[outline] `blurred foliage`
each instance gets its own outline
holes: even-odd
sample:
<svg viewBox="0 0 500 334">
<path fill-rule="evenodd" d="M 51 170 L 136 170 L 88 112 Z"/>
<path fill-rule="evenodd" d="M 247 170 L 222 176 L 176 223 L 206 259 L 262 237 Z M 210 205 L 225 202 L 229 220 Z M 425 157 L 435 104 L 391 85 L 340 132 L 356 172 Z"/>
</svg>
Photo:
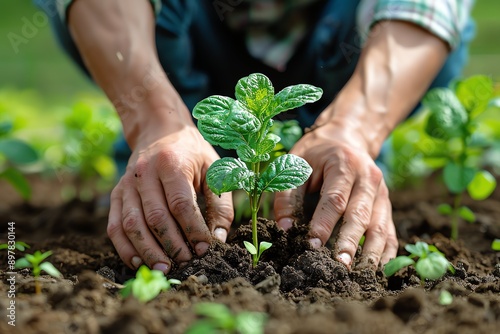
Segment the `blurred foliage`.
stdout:
<svg viewBox="0 0 500 334">
<path fill-rule="evenodd" d="M 43 103 L 43 98 L 34 91 L 0 90 L 0 166 L 1 176 L 6 177 L 25 199 L 29 198 L 30 191 L 24 174 L 37 173 L 54 177 L 61 181 L 68 177 L 76 181 L 76 188 L 68 191 L 68 197 L 81 196 L 91 188 L 109 189 L 115 181 L 117 171 L 112 156 L 114 143 L 121 129 L 121 124 L 110 104 L 98 95 L 83 95 L 71 102 L 71 106 Z"/>
</svg>

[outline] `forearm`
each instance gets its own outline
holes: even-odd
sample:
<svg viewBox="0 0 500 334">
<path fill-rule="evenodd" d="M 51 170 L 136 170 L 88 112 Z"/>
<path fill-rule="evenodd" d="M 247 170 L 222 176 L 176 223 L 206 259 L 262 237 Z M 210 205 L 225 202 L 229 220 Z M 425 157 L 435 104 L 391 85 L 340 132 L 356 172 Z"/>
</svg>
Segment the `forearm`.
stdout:
<svg viewBox="0 0 500 334">
<path fill-rule="evenodd" d="M 354 74 L 344 88 L 330 106 L 317 120 L 316 125 L 333 124 L 362 137 L 366 148 L 374 159 L 378 154 L 383 142 L 398 123 L 405 118 L 417 104 L 442 66 L 447 56 L 449 50 L 445 42 L 419 27 L 409 23 L 394 21 L 383 21 L 374 27 L 364 48 Z"/>
<path fill-rule="evenodd" d="M 125 137 L 132 148 L 155 127 L 167 127 L 166 131 L 173 131 L 192 121 L 189 114 L 177 93 L 166 77 L 158 60 L 154 36 L 154 15 L 152 7 L 147 0 L 80 0 L 75 2 L 69 10 L 68 23 L 73 38 L 93 78 L 106 94 L 115 107 L 122 121 Z"/>
</svg>

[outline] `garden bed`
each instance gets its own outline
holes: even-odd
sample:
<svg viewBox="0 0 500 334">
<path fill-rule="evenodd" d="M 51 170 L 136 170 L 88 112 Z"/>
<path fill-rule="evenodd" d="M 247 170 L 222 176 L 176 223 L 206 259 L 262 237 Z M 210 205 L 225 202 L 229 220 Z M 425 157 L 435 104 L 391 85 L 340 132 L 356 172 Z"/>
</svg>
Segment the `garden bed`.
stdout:
<svg viewBox="0 0 500 334">
<path fill-rule="evenodd" d="M 16 327 L 9 326 L 4 314 L 0 322 L 0 333 L 182 333 L 198 318 L 192 307 L 201 301 L 227 304 L 233 312 L 248 311 L 265 312 L 268 316 L 265 333 L 496 333 L 500 327 L 500 253 L 490 250 L 491 240 L 500 237 L 500 190 L 482 202 L 464 201 L 476 214 L 476 224 L 460 224 L 459 241 L 450 241 L 448 219 L 436 213 L 435 206 L 447 199 L 444 191 L 430 181 L 425 187 L 392 193 L 394 216 L 400 240 L 400 254 L 405 253 L 403 245 L 421 240 L 434 245 L 447 256 L 456 269 L 455 274 L 449 273 L 441 279 L 423 285 L 413 269 L 405 269 L 389 278 L 358 257 L 352 272 L 333 259 L 332 251 L 326 248 L 316 251 L 309 249 L 304 239 L 305 227 L 295 227 L 286 234 L 271 221 L 260 220 L 259 233 L 261 240 L 273 241 L 273 247 L 266 251 L 257 267 L 252 270 L 250 257 L 241 242 L 250 239 L 251 231 L 245 224 L 233 233 L 228 244 L 214 244 L 206 256 L 192 260 L 188 266 L 174 271 L 168 276 L 184 282 L 144 305 L 133 299 L 124 299 L 119 296 L 119 285 L 135 274 L 123 265 L 105 234 L 107 211 L 100 205 L 76 201 L 51 207 L 19 204 L 0 212 L 3 241 L 8 221 L 16 221 L 16 240 L 28 242 L 34 250 L 52 250 L 54 254 L 48 259 L 64 274 L 64 280 L 43 276 L 41 296 L 35 295 L 33 278 L 27 269 L 19 270 L 16 279 Z M 6 255 L 1 253 L 0 306 L 4 313 L 9 304 L 5 269 Z M 450 305 L 439 305 L 439 295 L 444 289 L 455 297 Z"/>
</svg>

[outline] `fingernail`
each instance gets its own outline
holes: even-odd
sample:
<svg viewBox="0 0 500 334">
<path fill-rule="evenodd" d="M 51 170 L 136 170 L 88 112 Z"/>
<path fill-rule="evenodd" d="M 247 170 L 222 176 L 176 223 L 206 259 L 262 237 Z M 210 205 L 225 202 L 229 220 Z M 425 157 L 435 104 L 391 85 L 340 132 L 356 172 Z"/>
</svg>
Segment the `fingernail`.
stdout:
<svg viewBox="0 0 500 334">
<path fill-rule="evenodd" d="M 139 268 L 139 267 L 142 263 L 142 262 L 141 258 L 140 258 L 136 256 L 134 256 L 131 260 L 131 264 L 133 265 L 135 269 Z"/>
<path fill-rule="evenodd" d="M 214 237 L 223 242 L 225 242 L 227 237 L 227 231 L 223 228 L 216 228 L 214 232 Z"/>
<path fill-rule="evenodd" d="M 352 260 L 351 256 L 347 253 L 343 252 L 338 255 L 337 259 L 344 264 L 349 268 L 350 268 Z"/>
<path fill-rule="evenodd" d="M 281 218 L 278 222 L 278 224 L 282 229 L 286 231 L 290 229 L 292 227 L 294 220 L 291 218 Z"/>
<path fill-rule="evenodd" d="M 313 238 L 309 240 L 309 242 L 312 248 L 317 249 L 321 247 L 322 245 L 322 244 L 319 238 Z"/>
<path fill-rule="evenodd" d="M 207 250 L 209 246 L 209 244 L 205 242 L 200 242 L 195 246 L 195 250 L 197 254 L 197 255 L 201 255 L 205 253 Z"/>
<path fill-rule="evenodd" d="M 153 267 L 154 270 L 158 270 L 161 271 L 166 274 L 169 270 L 169 266 L 167 264 L 163 263 L 156 263 Z"/>
</svg>

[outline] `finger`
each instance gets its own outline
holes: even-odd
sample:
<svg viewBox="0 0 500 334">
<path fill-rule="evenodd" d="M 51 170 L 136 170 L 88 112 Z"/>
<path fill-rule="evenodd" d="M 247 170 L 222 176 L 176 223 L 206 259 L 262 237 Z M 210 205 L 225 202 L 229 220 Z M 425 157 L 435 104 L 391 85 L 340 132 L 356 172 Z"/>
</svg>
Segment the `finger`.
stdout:
<svg viewBox="0 0 500 334">
<path fill-rule="evenodd" d="M 121 193 L 118 186 L 111 192 L 110 203 L 110 209 L 108 218 L 107 233 L 113 244 L 119 256 L 126 265 L 133 269 L 138 269 L 142 262 L 142 260 L 123 230 L 122 223 L 122 206 Z"/>
<path fill-rule="evenodd" d="M 391 259 L 396 257 L 398 252 L 399 244 L 397 237 L 396 229 L 393 221 L 392 214 L 392 206 L 390 201 L 386 201 L 388 217 L 387 224 L 387 237 L 385 247 L 381 257 L 380 264 L 385 265 Z"/>
<path fill-rule="evenodd" d="M 336 244 L 337 255 L 338 259 L 348 267 L 350 267 L 353 259 L 358 247 L 360 239 L 367 230 L 371 222 L 374 203 L 382 178 L 382 173 L 374 164 L 373 167 L 369 167 L 367 172 L 362 175 L 355 184 L 345 212 L 345 223 L 340 229 Z"/>
<path fill-rule="evenodd" d="M 178 175 L 176 179 L 162 179 L 163 187 L 167 201 L 168 207 L 175 220 L 179 223 L 187 239 L 191 246 L 195 251 L 197 255 L 201 255 L 205 253 L 208 248 L 212 238 L 209 230 L 202 215 L 196 200 L 196 194 L 191 182 L 186 179 L 180 179 Z"/>
<path fill-rule="evenodd" d="M 224 193 L 219 196 L 215 195 L 209 188 L 205 182 L 204 187 L 204 192 L 206 204 L 206 220 L 210 231 L 214 237 L 223 242 L 225 242 L 231 225 L 234 218 L 234 212 L 232 198 L 232 193 Z"/>
<path fill-rule="evenodd" d="M 193 257 L 177 224 L 168 210 L 165 198 L 165 194 L 160 181 L 156 178 L 142 176 L 141 178 L 138 178 L 138 184 L 145 220 L 149 229 L 160 243 L 165 251 L 171 259 L 178 263 L 187 262 Z"/>
<path fill-rule="evenodd" d="M 296 189 L 288 190 L 281 192 L 275 193 L 274 206 L 274 212 L 276 221 L 278 225 L 286 231 L 291 228 L 293 224 L 298 218 L 299 213 L 303 210 L 303 200 L 305 195 L 306 187 L 304 184 Z"/>
<path fill-rule="evenodd" d="M 374 205 L 370 224 L 365 233 L 365 241 L 363 247 L 363 254 L 375 268 L 379 263 L 385 248 L 388 231 L 387 230 L 389 223 L 392 224 L 390 209 L 390 204 L 387 192 L 382 190 L 381 190 L 376 197 Z M 380 188 L 387 189 L 384 184 Z"/>
<path fill-rule="evenodd" d="M 123 229 L 128 238 L 147 266 L 153 269 L 160 270 L 165 273 L 169 272 L 171 268 L 171 261 L 163 251 L 147 226 L 145 220 L 139 195 L 133 187 L 127 187 L 123 192 L 123 198 L 122 219 Z"/>
<path fill-rule="evenodd" d="M 325 179 L 320 194 L 320 199 L 312 218 L 311 222 L 311 226 L 309 234 L 311 239 L 309 241 L 312 247 L 317 248 L 326 243 L 330 236 L 335 226 L 346 210 L 347 206 L 355 179 L 355 174 L 347 159 L 343 160 L 337 160 L 330 163 L 333 165 L 325 167 Z"/>
</svg>

